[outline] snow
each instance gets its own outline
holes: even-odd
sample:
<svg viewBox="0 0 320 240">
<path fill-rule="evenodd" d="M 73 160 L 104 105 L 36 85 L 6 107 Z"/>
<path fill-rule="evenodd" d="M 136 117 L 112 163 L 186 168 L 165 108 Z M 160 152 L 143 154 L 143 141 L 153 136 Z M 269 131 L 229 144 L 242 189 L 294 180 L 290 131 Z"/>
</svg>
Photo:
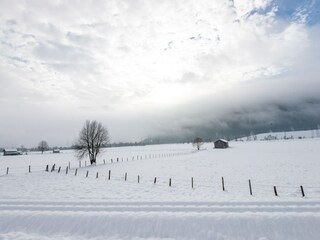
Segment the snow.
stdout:
<svg viewBox="0 0 320 240">
<path fill-rule="evenodd" d="M 292 131 L 273 132 L 257 134 L 257 135 L 252 134 L 251 136 L 241 138 L 239 139 L 244 141 L 248 140 L 254 140 L 255 136 L 256 138 L 256 140 L 272 140 L 289 139 L 293 139 L 312 138 L 320 138 L 320 129 L 314 129 L 312 130 Z"/>
<path fill-rule="evenodd" d="M 221 141 L 227 143 L 228 143 L 228 141 L 224 139 L 219 139 L 216 141 Z"/>
<path fill-rule="evenodd" d="M 191 144 L 178 144 L 115 148 L 106 149 L 99 158 L 96 166 L 84 166 L 83 160 L 81 169 L 72 151 L 63 151 L 59 154 L 46 153 L 15 156 L 0 156 L 0 239 L 262 239 L 320 239 L 320 178 L 319 174 L 320 164 L 318 158 L 320 151 L 320 139 L 304 139 L 269 141 L 229 142 L 230 149 L 213 149 L 213 143 L 205 143 L 201 151 L 195 151 Z M 47 163 L 51 167 L 56 163 L 56 170 L 52 172 L 44 172 Z M 252 181 L 253 195 L 249 194 L 248 179 Z M 221 177 L 224 177 L 226 191 L 222 191 Z M 300 186 L 303 185 L 306 197 L 302 198 Z M 274 195 L 273 186 L 277 186 L 278 198 Z M 191 176 L 194 180 L 194 188 L 191 188 Z M 107 180 L 110 169 L 112 180 Z M 70 161 L 71 169 L 65 174 Z M 136 182 L 139 174 L 141 183 Z M 31 164 L 31 174 L 27 171 Z M 169 188 L 170 177 L 173 184 Z M 63 170 L 57 172 L 59 165 Z M 5 173 L 9 166 L 9 175 Z M 154 185 L 154 177 L 158 179 Z M 74 171 L 78 168 L 76 177 Z"/>
</svg>

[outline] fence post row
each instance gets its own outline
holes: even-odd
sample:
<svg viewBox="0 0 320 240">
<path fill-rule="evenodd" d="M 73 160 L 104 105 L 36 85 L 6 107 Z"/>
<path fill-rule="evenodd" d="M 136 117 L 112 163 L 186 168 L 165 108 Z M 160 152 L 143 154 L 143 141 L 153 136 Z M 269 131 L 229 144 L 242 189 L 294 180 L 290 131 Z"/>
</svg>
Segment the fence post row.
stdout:
<svg viewBox="0 0 320 240">
<path fill-rule="evenodd" d="M 174 156 L 183 155 L 187 153 L 178 153 L 176 154 L 164 154 L 154 155 L 149 154 L 149 156 L 149 158 L 154 158 L 166 156 Z M 251 179 L 248 180 L 249 188 L 249 192 L 252 197 L 253 193 Z M 300 189 L 302 197 L 305 197 L 305 194 L 303 186 L 301 184 Z M 222 190 L 225 191 L 225 184 L 224 177 L 221 177 L 222 183 Z M 274 195 L 278 197 L 277 187 L 273 185 Z M 191 177 L 191 187 L 193 190 L 194 186 L 194 179 L 195 178 Z M 67 175 L 70 168 L 70 160 L 66 169 L 66 173 Z M 111 180 L 111 170 L 109 170 L 108 173 L 108 180 Z M 51 172 L 55 171 L 55 168 L 56 164 L 52 164 Z M 172 185 L 172 180 L 173 179 L 169 178 L 169 187 L 173 186 Z M 46 167 L 45 171 L 49 172 L 49 165 L 46 165 Z M 28 172 L 31 173 L 31 165 L 29 165 L 28 168 Z M 140 175 L 138 175 L 137 178 L 137 182 L 140 183 Z M 76 167 L 74 176 L 77 176 L 78 168 L 77 169 Z M 155 185 L 157 181 L 157 177 L 155 177 L 153 182 Z M 9 167 L 7 167 L 6 172 L 7 176 L 9 173 Z M 125 181 L 127 181 L 127 171 L 125 174 Z M 60 173 L 61 169 L 60 165 L 57 172 Z M 89 171 L 86 172 L 86 177 L 88 177 L 89 173 Z M 81 169 L 81 161 L 79 161 L 79 166 Z M 103 159 L 103 163 L 106 164 L 105 159 Z M 96 174 L 96 178 L 98 178 L 98 171 Z M 139 160 L 139 155 L 137 155 L 137 160 Z M 144 158 L 141 154 L 140 159 Z M 145 159 L 146 157 L 147 159 L 148 155 L 145 155 Z M 117 162 L 119 162 L 119 158 L 117 158 Z M 111 159 L 111 163 L 113 163 L 113 159 Z M 134 161 L 134 156 L 132 158 Z M 86 165 L 86 160 L 85 162 L 85 167 Z M 123 162 L 123 157 L 122 160 Z M 127 160 L 128 162 L 128 157 Z"/>
</svg>

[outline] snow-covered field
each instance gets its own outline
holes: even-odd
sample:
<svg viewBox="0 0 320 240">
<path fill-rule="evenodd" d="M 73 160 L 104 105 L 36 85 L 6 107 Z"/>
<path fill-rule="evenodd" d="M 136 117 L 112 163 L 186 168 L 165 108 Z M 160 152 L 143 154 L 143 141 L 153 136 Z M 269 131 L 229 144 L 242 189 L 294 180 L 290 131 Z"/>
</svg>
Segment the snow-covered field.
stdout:
<svg viewBox="0 0 320 240">
<path fill-rule="evenodd" d="M 245 141 L 250 140 L 254 140 L 256 137 L 256 140 L 273 140 L 278 139 L 276 140 L 285 139 L 293 139 L 312 138 L 320 138 L 320 130 L 319 128 L 317 129 L 308 130 L 294 131 L 272 132 L 267 133 L 263 133 L 255 135 L 253 134 L 250 136 L 245 137 L 238 139 L 241 140 Z"/>
<path fill-rule="evenodd" d="M 9 157 L 0 156 L 0 239 L 261 239 L 320 239 L 320 139 L 313 139 L 240 142 L 231 142 L 229 149 L 213 149 L 213 143 L 206 143 L 201 151 L 195 151 L 190 144 L 155 145 L 151 146 L 114 148 L 107 149 L 99 158 L 96 166 L 85 166 L 85 161 L 81 162 L 81 168 L 72 151 L 66 151 L 59 154 L 33 154 Z M 51 171 L 52 164 L 57 164 L 54 172 L 44 172 L 47 163 Z M 251 179 L 253 195 L 249 193 L 248 179 Z M 306 197 L 302 198 L 300 186 L 303 186 Z M 277 186 L 278 198 L 274 194 L 273 186 Z M 222 176 L 225 183 L 225 191 L 222 191 Z M 70 161 L 71 169 L 65 174 Z M 107 179 L 111 170 L 111 180 Z M 61 165 L 61 172 L 56 172 Z M 9 166 L 9 174 L 5 173 Z M 29 174 L 29 164 L 32 170 Z M 193 189 L 191 183 L 193 177 Z"/>
</svg>

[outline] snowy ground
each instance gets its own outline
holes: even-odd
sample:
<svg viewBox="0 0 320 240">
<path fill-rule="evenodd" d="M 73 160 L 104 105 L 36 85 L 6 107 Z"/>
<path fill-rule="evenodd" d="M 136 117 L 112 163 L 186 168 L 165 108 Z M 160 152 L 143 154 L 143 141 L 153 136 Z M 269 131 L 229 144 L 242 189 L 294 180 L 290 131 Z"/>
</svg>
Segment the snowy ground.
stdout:
<svg viewBox="0 0 320 240">
<path fill-rule="evenodd" d="M 304 139 L 297 140 L 242 142 L 231 142 L 229 149 L 218 150 L 212 148 L 214 144 L 206 144 L 201 151 L 194 151 L 191 145 L 185 144 L 114 148 L 108 149 L 99 157 L 97 166 L 85 166 L 84 160 L 80 167 L 72 152 L 68 151 L 58 154 L 33 154 L 9 157 L 0 156 L 0 239 L 262 239 L 320 239 L 320 163 L 319 159 L 320 147 L 320 139 Z M 52 172 L 44 172 L 47 163 L 51 167 L 56 163 L 56 170 Z M 249 194 L 248 179 L 252 182 L 253 196 Z M 306 197 L 302 199 L 300 185 L 304 187 Z M 222 191 L 222 177 L 224 177 L 226 191 Z M 273 185 L 277 187 L 278 197 L 274 195 Z M 70 161 L 71 169 L 65 174 Z M 56 172 L 59 166 L 62 166 L 60 173 Z M 191 188 L 191 176 L 195 182 Z M 27 172 L 30 164 L 32 173 Z M 107 180 L 110 169 L 111 179 Z M 9 166 L 9 175 L 5 173 Z"/>
</svg>

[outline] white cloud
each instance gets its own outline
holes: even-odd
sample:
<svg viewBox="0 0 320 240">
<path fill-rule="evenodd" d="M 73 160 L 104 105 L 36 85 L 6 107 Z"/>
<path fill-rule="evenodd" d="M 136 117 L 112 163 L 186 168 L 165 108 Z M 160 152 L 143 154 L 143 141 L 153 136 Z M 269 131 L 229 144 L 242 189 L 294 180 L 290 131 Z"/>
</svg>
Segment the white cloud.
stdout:
<svg viewBox="0 0 320 240">
<path fill-rule="evenodd" d="M 169 129 L 167 121 L 177 122 L 178 127 L 190 125 L 199 113 L 195 107 L 190 109 L 190 103 L 195 101 L 210 102 L 213 96 L 223 96 L 226 92 L 245 91 L 248 82 L 264 82 L 277 79 L 271 87 L 276 88 L 282 81 L 286 82 L 292 71 L 308 64 L 319 35 L 313 33 L 319 28 L 311 29 L 301 17 L 288 22 L 277 17 L 277 3 L 271 0 L 223 1 L 168 1 L 131 1 L 127 0 L 89 1 L 36 1 L 0 2 L 0 106 L 7 116 L 24 119 L 29 112 L 35 113 L 28 124 L 31 132 L 36 131 L 38 122 L 48 121 L 53 125 L 58 122 L 60 128 L 66 129 L 63 125 L 64 111 L 74 117 L 66 118 L 66 122 L 77 121 L 74 125 L 68 124 L 68 134 L 52 137 L 52 142 L 65 144 L 64 139 L 73 139 L 69 132 L 76 131 L 85 119 L 97 118 L 111 126 L 114 140 L 139 140 L 148 135 Z M 23 127 L 17 123 L 4 123 L 7 119 L 0 122 L 12 127 L 12 131 L 19 135 Z M 4 142 L 3 144 L 26 142 L 30 137 L 25 133 L 22 141 L 15 140 Z M 48 130 L 40 134 L 47 134 L 49 139 L 56 127 L 48 126 Z M 176 115 L 170 116 L 166 114 L 180 111 L 186 108 L 181 119 Z M 221 112 L 217 106 L 213 105 L 202 111 Z M 214 114 L 208 114 L 208 118 L 203 118 L 203 122 L 214 121 Z M 49 120 L 44 116 L 52 112 L 60 112 Z M 294 78 L 288 82 L 294 86 L 300 80 Z M 306 16 L 307 12 L 300 10 L 295 15 Z M 10 131 L 0 130 L 4 137 L 8 137 Z M 17 113 L 15 108 L 24 105 Z M 39 140 L 33 137 L 32 144 Z"/>
</svg>

